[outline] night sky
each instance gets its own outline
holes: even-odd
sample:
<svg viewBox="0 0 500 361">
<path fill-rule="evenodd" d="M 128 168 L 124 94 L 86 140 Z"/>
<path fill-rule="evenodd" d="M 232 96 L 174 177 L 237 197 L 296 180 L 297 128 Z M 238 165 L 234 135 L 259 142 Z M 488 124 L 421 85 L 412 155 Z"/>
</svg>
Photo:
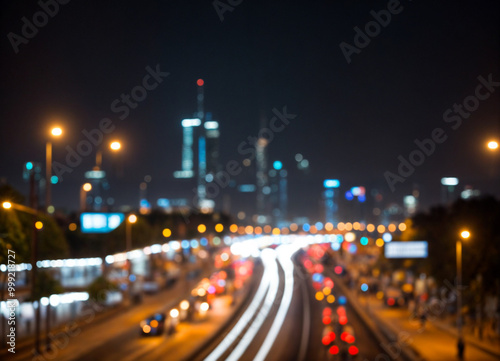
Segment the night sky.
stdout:
<svg viewBox="0 0 500 361">
<path fill-rule="evenodd" d="M 151 174 L 150 198 L 175 197 L 178 186 L 171 174 L 181 168 L 182 119 L 196 112 L 196 79 L 205 79 L 205 107 L 220 123 L 222 164 L 232 159 L 240 162 L 245 158 L 237 152 L 239 143 L 259 133 L 261 115 L 271 119 L 273 107 L 297 115 L 284 130 L 276 135 L 269 147 L 269 161 L 280 159 L 290 172 L 290 215 L 317 214 L 323 178 L 338 178 L 345 187 L 362 185 L 381 191 L 388 201 L 400 201 L 418 183 L 424 206 L 439 202 L 439 178 L 451 175 L 486 192 L 500 194 L 500 153 L 495 156 L 485 150 L 485 141 L 500 134 L 500 86 L 486 100 L 480 100 L 477 109 L 455 129 L 443 120 L 443 113 L 475 93 L 479 75 L 500 82 L 500 5 L 499 1 L 442 1 L 402 0 L 391 20 L 348 64 L 339 44 L 345 42 L 354 45 L 355 27 L 363 28 L 373 17 L 370 12 L 385 9 L 394 1 L 243 1 L 220 18 L 211 1 L 73 1 L 59 7 L 58 13 L 15 53 L 7 34 L 22 35 L 23 17 L 30 19 L 41 9 L 36 1 L 4 1 L 2 5 L 2 31 L 0 176 L 27 194 L 27 186 L 22 179 L 22 164 L 29 160 L 44 162 L 46 132 L 55 119 L 64 127 L 65 135 L 54 143 L 54 160 L 63 162 L 68 145 L 74 148 L 84 137 L 81 130 L 97 128 L 102 118 L 110 118 L 117 127 L 108 139 L 121 138 L 124 148 L 121 154 L 104 153 L 104 169 L 111 170 L 114 164 L 122 164 L 125 176 L 112 179 L 112 192 L 119 204 L 137 204 L 139 182 Z M 397 173 L 399 154 L 406 158 L 417 147 L 413 140 L 429 138 L 435 128 L 442 128 L 448 137 L 404 183 L 397 183 L 392 193 L 383 177 L 386 171 Z M 171 74 L 122 120 L 111 109 L 111 102 L 143 82 L 147 66 L 157 67 Z M 53 202 L 56 206 L 76 209 L 84 172 L 93 167 L 93 151 L 62 183 L 53 187 Z M 304 176 L 296 169 L 294 156 L 300 152 L 310 161 L 310 172 Z"/>
</svg>

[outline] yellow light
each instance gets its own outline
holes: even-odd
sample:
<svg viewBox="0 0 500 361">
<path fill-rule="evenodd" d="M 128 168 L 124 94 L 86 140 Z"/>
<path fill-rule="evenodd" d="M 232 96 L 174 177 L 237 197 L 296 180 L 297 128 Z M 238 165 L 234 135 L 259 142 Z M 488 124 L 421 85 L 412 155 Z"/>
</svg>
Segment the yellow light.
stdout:
<svg viewBox="0 0 500 361">
<path fill-rule="evenodd" d="M 262 234 L 262 227 L 259 226 L 255 227 L 254 232 L 254 233 L 258 235 Z"/>
<path fill-rule="evenodd" d="M 378 238 L 376 241 L 376 245 L 379 247 L 382 247 L 384 244 L 384 240 L 382 238 Z"/>
<path fill-rule="evenodd" d="M 169 313 L 172 318 L 177 318 L 179 315 L 179 311 L 175 308 L 171 310 L 170 313 Z"/>
<path fill-rule="evenodd" d="M 39 230 L 41 230 L 43 227 L 43 223 L 41 221 L 37 221 L 35 224 L 35 228 Z"/>
<path fill-rule="evenodd" d="M 121 143 L 117 141 L 114 141 L 110 143 L 110 149 L 116 151 L 120 149 L 121 149 Z"/>
<path fill-rule="evenodd" d="M 201 303 L 200 307 L 200 311 L 204 312 L 208 311 L 209 307 L 209 304 L 206 302 L 202 302 L 204 303 Z"/>
<path fill-rule="evenodd" d="M 231 224 L 230 226 L 230 230 L 232 233 L 236 233 L 238 230 L 238 226 L 235 224 Z"/>
<path fill-rule="evenodd" d="M 85 192 L 89 192 L 92 188 L 92 187 L 91 183 L 87 183 L 83 184 L 82 188 Z"/>
<path fill-rule="evenodd" d="M 9 202 L 3 202 L 2 205 L 4 209 L 10 209 L 12 206 L 13 205 Z"/>
<path fill-rule="evenodd" d="M 151 331 L 151 327 L 148 325 L 144 325 L 142 331 L 143 329 L 143 332 L 147 334 L 148 333 Z"/>
<path fill-rule="evenodd" d="M 251 225 L 249 225 L 245 227 L 245 233 L 249 235 L 252 234 L 254 229 L 253 228 Z"/>
<path fill-rule="evenodd" d="M 224 230 L 224 226 L 220 223 L 219 223 L 215 225 L 215 231 L 220 233 L 221 232 Z"/>
<path fill-rule="evenodd" d="M 206 226 L 203 224 L 199 224 L 197 228 L 198 232 L 200 233 L 204 233 L 206 230 Z"/>
<path fill-rule="evenodd" d="M 239 226 L 238 229 L 238 234 L 242 235 L 245 234 L 245 227 L 243 226 Z"/>
<path fill-rule="evenodd" d="M 378 291 L 376 294 L 376 298 L 379 299 L 383 299 L 384 295 L 384 292 L 382 291 Z"/>
<path fill-rule="evenodd" d="M 345 230 L 347 231 L 351 231 L 353 229 L 353 225 L 349 222 L 348 221 L 345 225 Z"/>
<path fill-rule="evenodd" d="M 344 237 L 345 241 L 349 242 L 353 242 L 356 238 L 356 237 L 355 233 L 351 232 L 349 232 L 344 235 Z"/>
<path fill-rule="evenodd" d="M 181 300 L 180 307 L 183 310 L 187 310 L 189 307 L 189 302 L 187 300 L 183 300 L 182 302 Z"/>
<path fill-rule="evenodd" d="M 332 223 L 331 222 L 327 222 L 324 227 L 326 231 L 332 231 L 334 227 Z M 290 227 L 291 229 L 291 226 Z"/>
<path fill-rule="evenodd" d="M 317 227 L 315 225 L 311 225 L 313 226 L 310 226 L 310 228 L 309 232 L 312 234 L 316 234 L 317 232 Z"/>
<path fill-rule="evenodd" d="M 135 223 L 137 220 L 137 216 L 135 214 L 131 214 L 130 216 L 129 214 L 128 221 L 130 223 Z"/>
<path fill-rule="evenodd" d="M 377 228 L 378 233 L 384 233 L 385 231 L 385 226 L 383 225 L 379 225 Z"/>
<path fill-rule="evenodd" d="M 51 134 L 54 136 L 58 136 L 62 135 L 62 129 L 59 127 L 55 127 L 51 129 Z"/>
<path fill-rule="evenodd" d="M 324 299 L 324 295 L 323 292 L 319 291 L 317 292 L 316 292 L 315 296 L 316 300 L 321 301 Z"/>
<path fill-rule="evenodd" d="M 493 141 L 489 141 L 487 144 L 488 149 L 493 150 L 495 150 L 499 148 L 499 143 L 497 141 L 491 140 Z"/>
<path fill-rule="evenodd" d="M 360 223 L 358 222 L 354 222 L 353 225 L 352 224 L 354 230 L 360 230 Z"/>
<path fill-rule="evenodd" d="M 345 228 L 345 224 L 343 222 L 339 222 L 337 226 L 337 228 L 339 231 L 343 231 Z"/>
<path fill-rule="evenodd" d="M 150 322 L 150 326 L 154 328 L 158 327 L 158 322 L 157 320 L 153 320 Z"/>
<path fill-rule="evenodd" d="M 389 232 L 395 232 L 397 228 L 395 224 L 390 224 L 388 227 Z"/>
<path fill-rule="evenodd" d="M 328 287 L 324 287 L 323 290 L 323 294 L 327 296 L 331 294 L 331 289 Z"/>
<path fill-rule="evenodd" d="M 76 223 L 70 223 L 68 227 L 70 231 L 74 231 L 78 228 L 77 227 Z"/>
<path fill-rule="evenodd" d="M 294 232 L 298 230 L 298 225 L 296 223 L 292 223 L 291 225 L 290 223 L 290 229 L 293 233 Z"/>
<path fill-rule="evenodd" d="M 164 230 L 163 228 L 162 235 L 167 238 L 171 236 L 172 233 L 170 229 L 169 228 L 165 228 Z"/>
<path fill-rule="evenodd" d="M 327 302 L 331 304 L 335 302 L 335 296 L 330 294 L 330 295 L 327 296 Z"/>
<path fill-rule="evenodd" d="M 466 230 L 465 230 L 460 233 L 460 234 L 463 239 L 468 239 L 470 236 L 470 232 Z"/>
<path fill-rule="evenodd" d="M 273 228 L 272 230 L 272 234 L 275 235 L 279 235 L 280 233 L 280 229 L 278 228 Z"/>
<path fill-rule="evenodd" d="M 366 227 L 367 226 L 363 223 L 360 223 L 359 229 L 360 231 L 364 231 Z"/>
<path fill-rule="evenodd" d="M 400 223 L 398 227 L 398 229 L 402 232 L 406 230 L 407 228 L 407 227 L 405 223 Z"/>
<path fill-rule="evenodd" d="M 372 224 L 368 224 L 366 227 L 366 230 L 369 232 L 374 232 L 375 228 L 376 227 Z"/>
<path fill-rule="evenodd" d="M 206 295 L 206 291 L 203 287 L 199 287 L 201 288 L 198 288 L 197 293 L 199 297 L 204 297 Z"/>
</svg>

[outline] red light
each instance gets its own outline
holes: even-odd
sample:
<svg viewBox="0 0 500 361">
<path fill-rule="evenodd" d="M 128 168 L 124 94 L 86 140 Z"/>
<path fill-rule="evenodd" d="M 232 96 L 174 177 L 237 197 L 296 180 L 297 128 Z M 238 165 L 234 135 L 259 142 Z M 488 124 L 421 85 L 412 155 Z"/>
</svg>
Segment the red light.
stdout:
<svg viewBox="0 0 500 361">
<path fill-rule="evenodd" d="M 328 335 L 329 337 L 330 342 L 333 342 L 335 340 L 336 336 L 334 332 L 332 331 L 330 331 Z"/>
<path fill-rule="evenodd" d="M 347 324 L 347 317 L 343 316 L 339 317 L 339 322 L 342 326 L 343 325 Z"/>
<path fill-rule="evenodd" d="M 197 82 L 198 87 L 199 86 L 203 86 L 204 84 L 204 80 L 202 79 L 198 79 Z"/>
<path fill-rule="evenodd" d="M 346 341 L 346 336 L 347 338 L 348 334 L 347 332 L 342 332 L 340 337 L 342 341 Z"/>
<path fill-rule="evenodd" d="M 350 346 L 348 350 L 349 354 L 352 355 L 357 355 L 359 351 L 357 347 L 355 346 Z"/>
<path fill-rule="evenodd" d="M 323 316 L 330 316 L 332 313 L 332 309 L 328 307 L 325 307 L 323 311 Z"/>
<path fill-rule="evenodd" d="M 330 342 L 330 337 L 327 335 L 325 335 L 322 339 L 323 346 L 324 344 L 325 346 L 329 344 Z"/>
<path fill-rule="evenodd" d="M 343 271 L 341 266 L 337 266 L 334 268 L 334 272 L 339 275 L 343 272 L 341 271 Z"/>
<path fill-rule="evenodd" d="M 331 289 L 334 287 L 334 283 L 331 279 L 327 277 L 327 278 L 324 279 L 324 282 L 325 286 Z"/>
<path fill-rule="evenodd" d="M 387 303 L 389 306 L 393 306 L 395 303 L 395 302 L 394 298 L 389 298 L 388 300 L 387 298 Z"/>
<path fill-rule="evenodd" d="M 323 265 L 319 264 L 316 264 L 314 267 L 315 272 L 318 273 L 323 273 L 324 269 Z"/>
<path fill-rule="evenodd" d="M 323 324 L 327 325 L 331 323 L 331 318 L 329 316 L 325 316 L 324 318 L 323 316 Z"/>
<path fill-rule="evenodd" d="M 335 345 L 331 347 L 330 348 L 329 350 L 330 354 L 335 355 L 339 353 L 339 349 L 337 345 L 336 347 Z"/>
<path fill-rule="evenodd" d="M 344 307 L 343 306 L 339 306 L 336 311 L 338 312 L 336 313 L 340 316 L 344 316 L 346 315 L 346 311 Z"/>
</svg>

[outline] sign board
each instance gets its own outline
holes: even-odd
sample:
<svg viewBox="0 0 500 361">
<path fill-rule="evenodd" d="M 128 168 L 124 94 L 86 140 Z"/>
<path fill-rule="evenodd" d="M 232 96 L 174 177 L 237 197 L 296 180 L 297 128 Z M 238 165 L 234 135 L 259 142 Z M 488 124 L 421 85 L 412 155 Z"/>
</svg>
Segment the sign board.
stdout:
<svg viewBox="0 0 500 361">
<path fill-rule="evenodd" d="M 120 225 L 123 221 L 125 217 L 123 213 L 82 213 L 80 217 L 81 223 L 81 229 L 82 233 L 109 233 Z"/>
<path fill-rule="evenodd" d="M 409 242 L 394 242 L 386 243 L 384 247 L 385 253 L 386 258 L 428 258 L 428 241 L 411 241 Z"/>
</svg>

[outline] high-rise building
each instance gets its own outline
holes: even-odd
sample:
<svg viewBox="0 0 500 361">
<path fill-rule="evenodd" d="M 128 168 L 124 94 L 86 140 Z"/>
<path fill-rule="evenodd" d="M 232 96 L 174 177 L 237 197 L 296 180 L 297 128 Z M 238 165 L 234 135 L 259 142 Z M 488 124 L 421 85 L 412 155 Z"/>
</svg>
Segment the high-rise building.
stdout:
<svg viewBox="0 0 500 361">
<path fill-rule="evenodd" d="M 194 152 L 193 148 L 194 142 L 194 128 L 201 125 L 201 120 L 198 118 L 193 118 L 189 119 L 183 119 L 181 123 L 183 130 L 183 136 L 182 159 L 182 170 L 174 172 L 174 178 L 193 178 L 195 173 L 194 172 Z"/>
</svg>

